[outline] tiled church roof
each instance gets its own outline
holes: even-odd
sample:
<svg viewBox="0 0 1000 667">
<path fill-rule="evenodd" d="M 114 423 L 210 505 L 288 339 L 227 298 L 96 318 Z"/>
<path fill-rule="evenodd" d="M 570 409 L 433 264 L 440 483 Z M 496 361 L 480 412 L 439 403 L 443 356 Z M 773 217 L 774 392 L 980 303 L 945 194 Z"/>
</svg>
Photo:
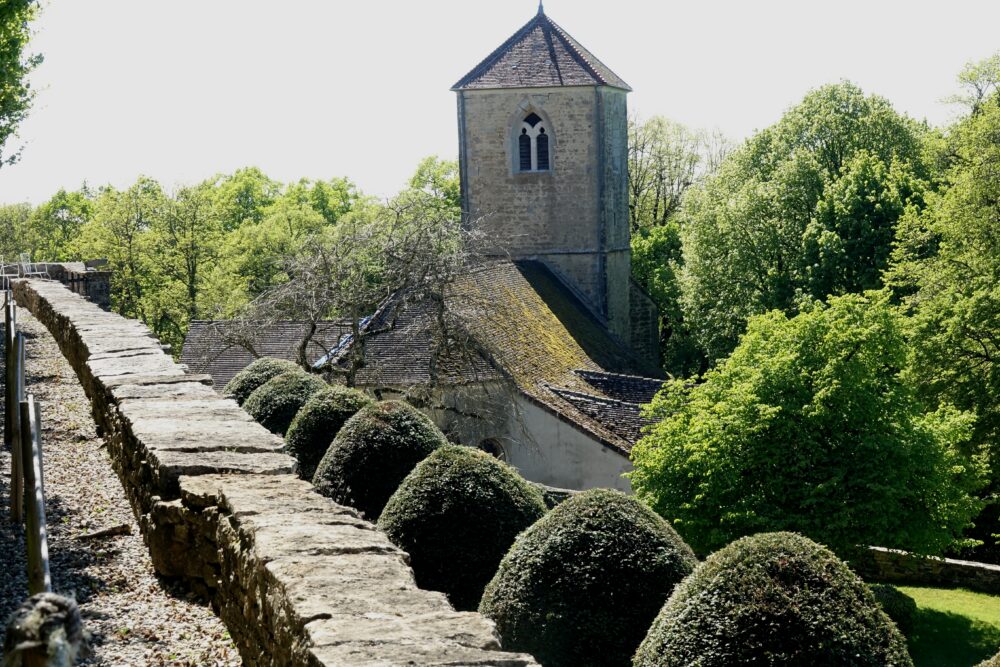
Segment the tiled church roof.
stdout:
<svg viewBox="0 0 1000 667">
<path fill-rule="evenodd" d="M 182 351 L 181 360 L 193 373 L 206 373 L 212 376 L 214 386 L 220 390 L 241 370 L 251 363 L 255 357 L 246 347 L 227 341 L 226 331 L 233 325 L 226 321 L 192 321 Z M 259 356 L 295 361 L 297 347 L 305 332 L 306 322 L 279 322 L 260 326 L 255 330 L 252 345 Z M 318 329 L 308 348 L 309 361 L 314 361 L 336 347 L 342 336 L 351 333 L 350 323 L 325 321 L 318 323 Z"/>
<path fill-rule="evenodd" d="M 606 393 L 586 378 L 611 376 L 619 384 L 641 379 L 634 374 L 659 372 L 638 359 L 604 327 L 560 280 L 539 262 L 497 262 L 459 277 L 447 297 L 449 310 L 458 317 L 452 335 L 467 337 L 454 353 L 435 357 L 432 351 L 441 347 L 434 342 L 439 337 L 425 304 L 402 302 L 386 304 L 367 328 L 364 366 L 356 378 L 359 385 L 403 390 L 430 382 L 432 363 L 438 384 L 455 385 L 509 379 L 532 401 L 619 451 L 628 452 L 639 434 L 639 408 Z M 658 386 L 662 381 L 646 380 Z"/>
<path fill-rule="evenodd" d="M 631 91 L 630 86 L 543 13 L 540 8 L 539 13 L 457 83 L 452 90 L 568 86 L 583 86 L 604 85 Z"/>
<path fill-rule="evenodd" d="M 638 404 L 648 402 L 664 381 L 647 376 L 660 374 L 618 341 L 563 282 L 540 263 L 500 261 L 471 271 L 457 278 L 447 294 L 450 344 L 442 351 L 441 337 L 430 303 L 397 298 L 390 300 L 365 324 L 364 360 L 355 380 L 358 386 L 406 391 L 415 386 L 454 386 L 510 380 L 530 401 L 624 454 L 630 451 L 644 424 Z M 181 359 L 194 372 L 210 373 L 219 389 L 254 359 L 247 349 L 225 341 L 226 322 L 192 322 Z M 253 345 L 259 355 L 293 360 L 305 324 L 300 322 L 283 322 L 260 327 Z M 342 344 L 351 331 L 348 323 L 323 322 L 310 349 L 310 361 L 318 360 L 334 349 L 333 363 L 345 368 L 351 346 Z"/>
<path fill-rule="evenodd" d="M 636 442 L 640 438 L 642 428 L 654 422 L 642 417 L 640 404 L 569 391 L 550 386 L 552 392 L 618 435 L 631 444 Z"/>
<path fill-rule="evenodd" d="M 655 395 L 663 386 L 664 380 L 641 376 L 602 372 L 595 372 L 578 369 L 577 374 L 597 390 L 617 400 L 638 404 L 645 404 L 650 403 Z"/>
</svg>

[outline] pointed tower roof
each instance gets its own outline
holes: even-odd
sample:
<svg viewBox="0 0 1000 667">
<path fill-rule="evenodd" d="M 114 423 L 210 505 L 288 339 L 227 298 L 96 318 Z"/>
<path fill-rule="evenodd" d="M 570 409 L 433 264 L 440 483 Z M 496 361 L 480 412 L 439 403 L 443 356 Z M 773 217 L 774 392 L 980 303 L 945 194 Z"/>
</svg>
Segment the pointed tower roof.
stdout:
<svg viewBox="0 0 1000 667">
<path fill-rule="evenodd" d="M 571 86 L 585 86 L 604 85 L 630 91 L 631 87 L 546 15 L 540 2 L 538 13 L 526 24 L 457 83 L 451 90 Z"/>
</svg>

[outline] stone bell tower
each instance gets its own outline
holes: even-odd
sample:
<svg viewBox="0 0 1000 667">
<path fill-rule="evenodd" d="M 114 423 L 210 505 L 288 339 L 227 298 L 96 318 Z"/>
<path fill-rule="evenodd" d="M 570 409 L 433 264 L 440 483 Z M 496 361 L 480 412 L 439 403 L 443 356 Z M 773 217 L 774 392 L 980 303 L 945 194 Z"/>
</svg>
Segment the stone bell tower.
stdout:
<svg viewBox="0 0 1000 667">
<path fill-rule="evenodd" d="M 453 87 L 458 99 L 459 149 L 463 208 L 468 219 L 479 219 L 498 242 L 497 251 L 514 259 L 532 259 L 542 262 L 585 299 L 612 332 L 644 353 L 633 331 L 630 298 L 637 290 L 631 285 L 627 181 L 627 95 L 631 87 L 544 14 L 541 4 L 536 15 Z"/>
</svg>

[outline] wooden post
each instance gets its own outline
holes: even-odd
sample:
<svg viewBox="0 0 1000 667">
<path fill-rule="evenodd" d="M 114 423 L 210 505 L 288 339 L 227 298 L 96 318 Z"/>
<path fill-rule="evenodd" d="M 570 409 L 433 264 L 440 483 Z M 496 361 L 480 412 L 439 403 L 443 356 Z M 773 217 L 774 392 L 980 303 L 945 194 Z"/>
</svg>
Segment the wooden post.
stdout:
<svg viewBox="0 0 1000 667">
<path fill-rule="evenodd" d="M 16 333 L 12 347 L 11 381 L 10 386 L 14 389 L 10 393 L 12 399 L 8 404 L 12 406 L 11 425 L 12 441 L 11 454 L 12 464 L 11 483 L 11 513 L 13 521 L 19 523 L 23 521 L 24 483 L 24 470 L 26 463 L 22 456 L 22 432 L 28 425 L 20 420 L 19 402 L 23 399 L 24 375 L 24 338 L 20 333 Z"/>
<path fill-rule="evenodd" d="M 24 468 L 25 487 L 27 494 L 27 526 L 26 531 L 29 591 L 31 595 L 51 591 L 51 581 L 47 537 L 41 440 L 41 423 L 39 406 L 30 395 L 27 401 L 20 402 L 19 406 L 21 423 L 23 427 L 21 431 L 21 445 Z"/>
<path fill-rule="evenodd" d="M 11 359 L 12 346 L 10 342 L 11 322 L 9 309 L 10 299 L 10 292 L 5 289 L 4 294 L 4 363 L 5 371 L 4 398 L 5 402 L 4 421 L 4 446 L 10 451 L 12 444 L 11 424 L 12 414 L 11 400 L 13 386 L 9 379 L 12 378 Z"/>
</svg>

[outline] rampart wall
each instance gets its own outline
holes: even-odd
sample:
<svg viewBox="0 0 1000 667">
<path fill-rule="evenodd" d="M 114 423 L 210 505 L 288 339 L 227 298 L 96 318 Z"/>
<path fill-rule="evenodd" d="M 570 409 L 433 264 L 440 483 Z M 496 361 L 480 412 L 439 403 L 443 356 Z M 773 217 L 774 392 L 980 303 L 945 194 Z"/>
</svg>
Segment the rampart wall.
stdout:
<svg viewBox="0 0 1000 667">
<path fill-rule="evenodd" d="M 144 325 L 103 310 L 54 281 L 21 280 L 13 287 L 17 301 L 48 328 L 76 373 L 92 405 L 94 417 L 108 443 L 111 461 L 126 491 L 159 574 L 184 580 L 191 588 L 208 596 L 227 626 L 247 666 L 415 665 L 536 666 L 531 656 L 501 652 L 491 622 L 475 613 L 455 612 L 442 594 L 417 588 L 406 554 L 353 510 L 327 500 L 293 474 L 293 460 L 281 452 L 282 441 L 251 420 L 243 410 L 211 389 L 209 376 L 191 375 L 169 357 Z"/>
</svg>

